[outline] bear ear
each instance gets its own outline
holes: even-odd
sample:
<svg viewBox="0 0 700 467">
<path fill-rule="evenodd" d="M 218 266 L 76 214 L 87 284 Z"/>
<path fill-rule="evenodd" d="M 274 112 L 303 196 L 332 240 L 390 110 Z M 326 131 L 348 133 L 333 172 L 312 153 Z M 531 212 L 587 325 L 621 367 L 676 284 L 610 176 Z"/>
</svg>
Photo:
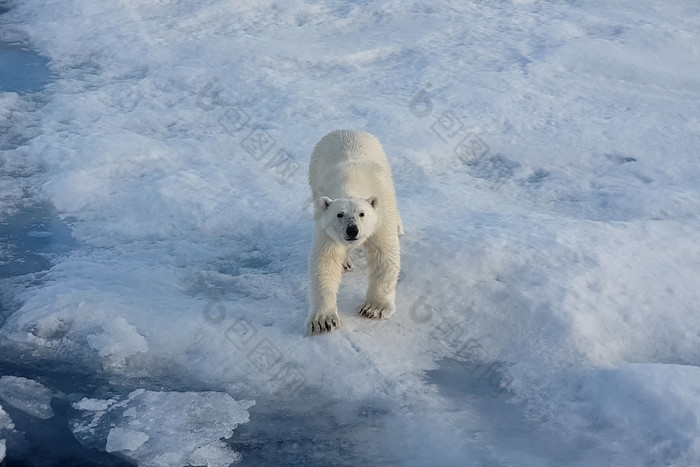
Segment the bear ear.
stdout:
<svg viewBox="0 0 700 467">
<path fill-rule="evenodd" d="M 375 196 L 373 196 L 369 198 L 368 197 L 367 201 L 375 210 L 378 204 L 378 198 Z"/>
<path fill-rule="evenodd" d="M 318 206 L 319 206 L 321 210 L 325 212 L 332 202 L 333 201 L 329 197 L 323 196 L 318 201 Z"/>
</svg>

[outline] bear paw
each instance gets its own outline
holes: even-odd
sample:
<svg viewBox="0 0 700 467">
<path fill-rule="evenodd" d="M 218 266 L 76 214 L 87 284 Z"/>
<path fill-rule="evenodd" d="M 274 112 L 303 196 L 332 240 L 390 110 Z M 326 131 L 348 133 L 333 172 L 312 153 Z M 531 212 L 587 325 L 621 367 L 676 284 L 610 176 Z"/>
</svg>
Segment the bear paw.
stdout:
<svg viewBox="0 0 700 467">
<path fill-rule="evenodd" d="M 395 309 L 394 303 L 380 303 L 366 302 L 358 308 L 358 313 L 362 316 L 372 319 L 385 319 L 392 315 Z"/>
<path fill-rule="evenodd" d="M 309 324 L 309 330 L 310 334 L 320 334 L 330 332 L 338 328 L 339 326 L 339 317 L 337 313 L 317 313 L 311 320 Z"/>
</svg>

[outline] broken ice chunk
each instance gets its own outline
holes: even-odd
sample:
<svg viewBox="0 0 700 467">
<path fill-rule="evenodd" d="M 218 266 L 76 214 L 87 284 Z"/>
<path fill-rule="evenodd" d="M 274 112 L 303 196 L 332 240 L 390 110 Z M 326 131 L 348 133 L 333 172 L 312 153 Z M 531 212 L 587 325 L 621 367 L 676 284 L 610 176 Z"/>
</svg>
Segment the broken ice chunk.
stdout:
<svg viewBox="0 0 700 467">
<path fill-rule="evenodd" d="M 5 431 L 12 431 L 15 427 L 13 422 L 9 415 L 3 409 L 0 404 L 0 436 Z"/>
<path fill-rule="evenodd" d="M 190 465 L 195 466 L 220 467 L 226 467 L 232 463 L 242 460 L 242 454 L 231 450 L 227 444 L 222 441 L 218 440 L 211 443 L 198 447 L 192 454 L 189 459 Z"/>
<path fill-rule="evenodd" d="M 21 377 L 11 376 L 2 376 L 0 379 L 0 398 L 10 405 L 28 414 L 41 419 L 48 419 L 54 416 L 54 412 L 50 405 L 52 397 L 52 391 L 43 385 L 33 380 Z"/>
<path fill-rule="evenodd" d="M 120 427 L 116 427 L 111 429 L 107 438 L 106 449 L 107 452 L 134 451 L 146 442 L 150 437 L 143 432 L 126 429 Z"/>
<path fill-rule="evenodd" d="M 220 440 L 230 438 L 238 425 L 250 421 L 247 409 L 255 403 L 248 401 L 237 401 L 227 394 L 215 392 L 157 392 L 138 389 L 122 400 L 116 398 L 108 400 L 88 399 L 75 403 L 73 407 L 84 412 L 80 418 L 71 422 L 71 429 L 74 435 L 82 444 L 119 454 L 143 466 L 197 465 L 224 466 L 241 460 L 242 456 Z"/>
</svg>

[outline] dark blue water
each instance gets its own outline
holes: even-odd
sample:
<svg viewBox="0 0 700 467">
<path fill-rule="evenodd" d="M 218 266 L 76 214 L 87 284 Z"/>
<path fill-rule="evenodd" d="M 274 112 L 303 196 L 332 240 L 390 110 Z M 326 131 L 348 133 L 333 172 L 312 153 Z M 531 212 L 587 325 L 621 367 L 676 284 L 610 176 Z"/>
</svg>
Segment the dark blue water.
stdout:
<svg viewBox="0 0 700 467">
<path fill-rule="evenodd" d="M 41 91 L 47 84 L 51 82 L 51 73 L 49 68 L 47 59 L 24 45 L 0 42 L 0 91 L 9 92 L 17 92 L 22 94 Z"/>
<path fill-rule="evenodd" d="M 0 254 L 0 279 L 15 277 L 47 270 L 51 267 L 54 257 L 69 252 L 74 243 L 68 226 L 60 220 L 56 211 L 50 204 L 44 203 L 28 207 L 5 219 L 0 219 L 0 242 L 4 247 Z"/>
<path fill-rule="evenodd" d="M 44 420 L 38 419 L 12 407 L 8 404 L 2 404 L 3 408 L 10 416 L 15 426 L 15 433 L 2 433 L 7 442 L 7 457 L 0 466 L 26 466 L 59 467 L 65 466 L 86 467 L 90 466 L 123 467 L 132 465 L 104 452 L 82 446 L 75 438 L 69 428 L 68 419 L 75 417 L 78 411 L 71 406 L 72 402 L 81 398 L 86 392 L 103 395 L 109 384 L 90 375 L 53 367 L 52 363 L 32 362 L 9 362 L 0 360 L 0 375 L 14 375 L 29 378 L 42 383 L 58 392 L 52 400 L 51 406 L 55 414 L 52 418 Z"/>
<path fill-rule="evenodd" d="M 8 42 L 0 39 L 0 92 L 16 92 L 22 94 L 38 92 L 51 82 L 52 76 L 49 66 L 49 60 L 39 54 L 27 45 L 19 42 Z M 6 14 L 10 11 L 11 3 L 0 0 L 0 32 L 6 28 L 11 31 L 15 29 L 13 24 L 8 22 Z"/>
</svg>

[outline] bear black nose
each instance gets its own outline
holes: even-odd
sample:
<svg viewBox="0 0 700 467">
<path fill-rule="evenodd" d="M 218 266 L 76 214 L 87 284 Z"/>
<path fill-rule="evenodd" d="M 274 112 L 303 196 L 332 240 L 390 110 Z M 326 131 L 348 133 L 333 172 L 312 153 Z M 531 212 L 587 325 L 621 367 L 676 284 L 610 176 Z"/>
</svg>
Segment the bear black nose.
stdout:
<svg viewBox="0 0 700 467">
<path fill-rule="evenodd" d="M 353 239 L 357 237 L 359 230 L 357 226 L 355 225 L 349 225 L 346 230 L 346 234 L 349 239 Z"/>
</svg>

